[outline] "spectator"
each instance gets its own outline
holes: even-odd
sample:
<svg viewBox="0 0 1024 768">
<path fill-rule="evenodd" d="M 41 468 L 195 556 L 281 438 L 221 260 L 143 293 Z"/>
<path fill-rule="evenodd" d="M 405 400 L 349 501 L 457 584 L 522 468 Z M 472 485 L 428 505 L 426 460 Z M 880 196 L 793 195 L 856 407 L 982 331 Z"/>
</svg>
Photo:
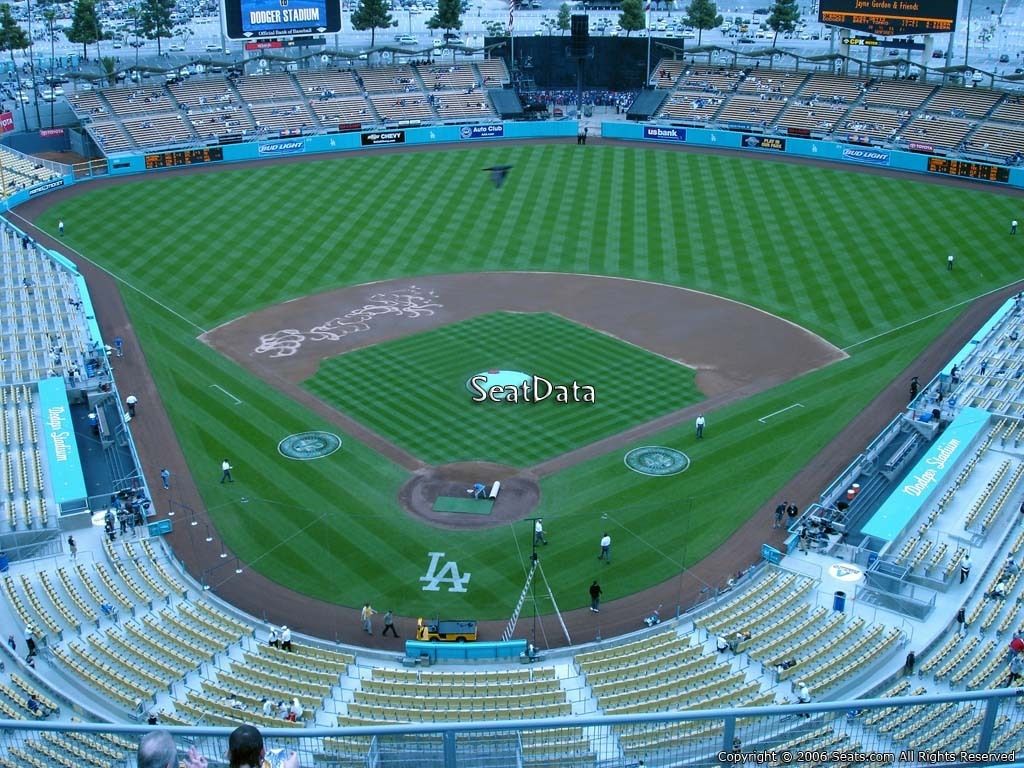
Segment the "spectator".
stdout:
<svg viewBox="0 0 1024 768">
<path fill-rule="evenodd" d="M 177 750 L 172 736 L 166 731 L 155 731 L 145 735 L 139 742 L 137 757 L 138 768 L 175 768 L 177 761 Z"/>
<path fill-rule="evenodd" d="M 177 749 L 172 736 L 166 731 L 154 731 L 147 734 L 140 740 L 137 756 L 137 764 L 138 768 L 187 768 L 207 768 L 207 760 L 199 754 L 194 746 L 189 748 L 186 758 L 179 763 L 177 753 Z M 298 762 L 288 768 L 298 768 Z"/>
<path fill-rule="evenodd" d="M 809 688 L 806 684 L 801 684 L 797 694 L 798 702 L 801 704 L 807 704 L 811 702 L 811 696 Z M 810 718 L 810 713 L 801 713 L 799 717 Z"/>
</svg>

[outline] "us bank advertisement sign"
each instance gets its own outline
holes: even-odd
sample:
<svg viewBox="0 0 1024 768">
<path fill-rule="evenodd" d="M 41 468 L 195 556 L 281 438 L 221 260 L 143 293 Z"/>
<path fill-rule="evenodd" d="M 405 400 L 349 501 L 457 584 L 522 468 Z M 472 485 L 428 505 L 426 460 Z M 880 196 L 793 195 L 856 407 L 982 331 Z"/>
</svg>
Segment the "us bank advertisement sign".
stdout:
<svg viewBox="0 0 1024 768">
<path fill-rule="evenodd" d="M 686 142 L 686 130 L 682 128 L 644 126 L 644 139 L 650 140 L 676 142 Z"/>
</svg>

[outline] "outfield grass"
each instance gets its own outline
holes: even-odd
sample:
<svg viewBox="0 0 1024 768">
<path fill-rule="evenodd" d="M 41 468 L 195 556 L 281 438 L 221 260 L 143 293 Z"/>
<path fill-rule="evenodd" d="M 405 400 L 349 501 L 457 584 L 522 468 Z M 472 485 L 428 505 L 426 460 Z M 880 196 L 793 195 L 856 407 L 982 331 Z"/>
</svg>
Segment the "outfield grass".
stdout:
<svg viewBox="0 0 1024 768">
<path fill-rule="evenodd" d="M 666 579 L 719 545 L 814 454 L 955 317 L 957 304 L 1021 277 L 1020 256 L 1005 228 L 1019 206 L 1009 197 L 845 171 L 645 148 L 493 145 L 472 150 L 340 158 L 181 177 L 147 178 L 68 199 L 48 211 L 40 223 L 51 230 L 64 218 L 67 242 L 132 285 L 122 291 L 178 435 L 219 532 L 249 566 L 301 591 L 352 606 L 367 600 L 407 613 L 505 617 L 522 585 L 526 525 L 454 534 L 410 521 L 395 500 L 406 473 L 347 435 L 342 450 L 320 461 L 292 462 L 274 449 L 286 434 L 317 428 L 336 429 L 197 341 L 199 330 L 293 297 L 370 280 L 469 270 L 533 269 L 636 277 L 713 292 L 749 303 L 803 325 L 851 352 L 851 358 L 708 416 L 708 438 L 696 444 L 689 424 L 643 441 L 681 448 L 694 460 L 689 471 L 671 478 L 647 478 L 625 469 L 620 451 L 569 469 L 542 482 L 542 509 L 551 540 L 544 566 L 562 609 L 586 604 L 586 587 L 598 572 L 609 599 Z M 466 595 L 421 591 L 429 551 L 443 551 L 473 575 Z M 604 526 L 613 529 L 615 564 L 596 572 L 597 541 Z M 515 165 L 506 186 L 496 191 L 479 169 L 499 161 Z M 232 456 L 237 483 L 219 486 L 219 460 Z M 757 418 L 794 402 L 805 405 L 763 425 Z M 245 403 L 237 407 L 211 384 L 225 388 Z M 956 270 L 945 271 L 945 254 L 957 253 Z"/>
<path fill-rule="evenodd" d="M 320 398 L 372 428 L 426 462 L 436 464 L 483 459 L 523 468 L 700 401 L 692 369 L 551 314 L 494 313 L 362 349 L 323 361 L 317 374 L 304 385 Z M 532 405 L 474 401 L 466 382 L 474 375 L 491 368 L 518 371 L 546 378 L 553 384 L 570 385 L 573 381 L 595 388 L 596 402 L 557 403 L 554 397 Z"/>
</svg>

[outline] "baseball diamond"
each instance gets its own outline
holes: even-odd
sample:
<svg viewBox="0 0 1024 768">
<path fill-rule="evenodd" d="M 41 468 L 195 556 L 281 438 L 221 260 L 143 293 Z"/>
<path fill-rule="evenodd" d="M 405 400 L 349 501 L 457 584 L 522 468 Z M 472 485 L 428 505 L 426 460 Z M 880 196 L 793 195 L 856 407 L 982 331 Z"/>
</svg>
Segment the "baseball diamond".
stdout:
<svg viewBox="0 0 1024 768">
<path fill-rule="evenodd" d="M 180 498 L 207 515 L 241 567 L 233 569 L 173 534 L 186 562 L 226 599 L 329 636 L 347 633 L 350 607 L 371 597 L 407 615 L 453 613 L 498 622 L 509 613 L 524 576 L 530 513 L 545 517 L 545 567 L 560 607 L 571 611 L 585 604 L 591 549 L 604 526 L 616 526 L 616 582 L 608 585 L 604 633 L 633 627 L 636 615 L 614 616 L 615 599 L 649 590 L 682 572 L 659 602 L 686 603 L 713 575 L 696 565 L 720 549 L 781 488 L 793 480 L 816 454 L 826 458 L 815 477 L 839 470 L 843 450 L 821 453 L 916 356 L 950 326 L 969 300 L 1004 285 L 1012 251 L 984 220 L 1010 218 L 1013 196 L 831 168 L 606 144 L 579 153 L 555 144 L 510 145 L 436 153 L 377 153 L 136 180 L 110 180 L 79 194 L 62 193 L 18 210 L 47 230 L 69 221 L 65 244 L 84 256 L 88 277 L 108 286 L 89 261 L 118 277 L 129 318 L 121 321 L 146 352 L 146 360 L 125 358 L 125 376 L 153 372 L 147 400 L 162 399 L 185 460 L 175 458 Z M 524 333 L 530 355 L 600 342 L 612 383 L 629 382 L 622 397 L 650 396 L 655 406 L 624 421 L 598 421 L 566 443 L 553 433 L 527 453 L 492 423 L 476 439 L 465 381 L 475 372 L 501 368 L 544 373 L 496 337 L 479 336 L 435 358 L 452 372 L 423 383 L 433 337 L 500 316 L 562 328 Z M 427 509 L 436 498 L 499 478 L 509 490 L 507 509 L 500 494 L 492 515 L 447 515 Z M 267 447 L 309 430 L 337 433 L 341 449 L 315 461 L 291 461 Z M 623 456 L 652 444 L 686 456 L 688 471 L 656 478 L 633 471 Z M 420 581 L 435 550 L 474 575 L 464 592 L 423 592 Z M 924 230 L 974 246 L 951 276 L 932 276 L 933 252 Z M 694 390 L 678 382 L 648 393 L 634 366 L 646 359 L 668 371 L 695 371 Z M 482 164 L 513 161 L 517 171 L 499 191 L 476 177 Z M 447 389 L 464 413 L 435 396 L 417 400 L 416 390 L 427 383 Z M 140 449 L 159 467 L 167 443 L 139 435 Z M 208 468 L 231 455 L 235 484 L 221 485 Z M 707 439 L 695 444 L 691 425 L 698 400 L 708 420 Z M 728 557 L 735 564 L 755 560 L 757 535 Z M 851 235 L 850 199 L 872 245 Z M 765 423 L 757 420 L 796 402 L 803 405 Z M 218 400 L 214 380 L 240 401 Z M 565 369 L 551 381 L 585 377 Z"/>
<path fill-rule="evenodd" d="M 0 646 L 0 768 L 260 766 L 264 768 L 675 768 L 748 763 L 811 765 L 1019 764 L 1024 744 L 1024 312 L 1020 225 L 1024 195 L 1024 103 L 1015 56 L 1024 9 L 948 1 L 855 9 L 848 0 L 773 0 L 764 7 L 586 2 L 480 0 L 224 0 L 214 20 L 209 3 L 145 0 L 134 30 L 122 4 L 78 0 L 45 8 L 0 5 L 7 105 L 0 124 L 0 616 L 8 637 Z"/>
</svg>

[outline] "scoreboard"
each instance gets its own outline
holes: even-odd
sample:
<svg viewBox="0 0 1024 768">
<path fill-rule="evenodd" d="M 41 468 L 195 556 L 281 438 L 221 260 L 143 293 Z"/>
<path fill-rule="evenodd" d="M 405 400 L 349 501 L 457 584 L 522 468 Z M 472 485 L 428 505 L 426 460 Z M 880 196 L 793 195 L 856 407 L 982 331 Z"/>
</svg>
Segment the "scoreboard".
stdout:
<svg viewBox="0 0 1024 768">
<path fill-rule="evenodd" d="M 950 33 L 954 31 L 957 18 L 957 0 L 820 0 L 818 21 L 823 24 L 851 29 L 885 37 L 913 35 Z"/>
<path fill-rule="evenodd" d="M 928 163 L 928 172 L 1000 183 L 1009 183 L 1009 167 L 965 161 L 960 161 L 937 157 L 930 157 Z"/>
<path fill-rule="evenodd" d="M 265 38 L 334 34 L 341 30 L 341 0 L 220 0 L 227 37 L 232 40 L 254 40 Z"/>
<path fill-rule="evenodd" d="M 196 149 L 149 154 L 145 155 L 145 166 L 146 170 L 223 161 L 223 148 L 218 146 L 200 149 Z"/>
</svg>

